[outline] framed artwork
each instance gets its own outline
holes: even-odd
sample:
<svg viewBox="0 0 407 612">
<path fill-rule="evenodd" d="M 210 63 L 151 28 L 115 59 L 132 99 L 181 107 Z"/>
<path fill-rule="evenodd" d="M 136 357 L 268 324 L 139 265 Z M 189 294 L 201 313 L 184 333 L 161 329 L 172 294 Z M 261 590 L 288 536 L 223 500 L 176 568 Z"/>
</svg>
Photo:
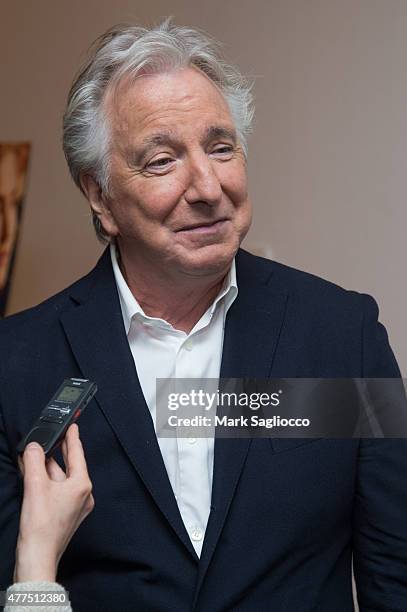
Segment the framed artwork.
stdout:
<svg viewBox="0 0 407 612">
<path fill-rule="evenodd" d="M 0 142 L 0 317 L 4 316 L 11 282 L 22 215 L 30 148 L 30 143 L 26 142 L 15 143 L 7 142 Z"/>
</svg>

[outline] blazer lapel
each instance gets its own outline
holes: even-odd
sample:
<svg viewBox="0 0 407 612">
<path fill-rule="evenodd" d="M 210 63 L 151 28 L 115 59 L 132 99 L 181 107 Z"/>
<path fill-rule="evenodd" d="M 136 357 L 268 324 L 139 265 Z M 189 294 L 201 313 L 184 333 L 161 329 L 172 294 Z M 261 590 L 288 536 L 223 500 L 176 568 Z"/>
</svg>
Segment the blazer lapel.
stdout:
<svg viewBox="0 0 407 612">
<path fill-rule="evenodd" d="M 236 260 L 238 296 L 230 308 L 226 318 L 222 361 L 220 378 L 267 378 L 271 376 L 272 367 L 287 306 L 288 296 L 286 292 L 273 288 L 269 261 L 263 270 L 253 265 L 253 257 L 243 251 L 239 251 Z M 196 602 L 204 578 L 218 541 L 238 484 L 239 479 L 251 442 L 251 438 L 215 438 L 214 465 L 211 510 L 199 567 L 199 572 L 195 597 Z"/>
<path fill-rule="evenodd" d="M 174 530 L 196 561 L 198 559 L 180 515 L 159 447 L 150 413 L 144 398 L 124 328 L 119 299 L 111 265 L 109 250 L 107 248 L 96 268 L 83 280 L 73 286 L 71 296 L 78 306 L 62 314 L 61 319 L 66 335 L 83 376 L 95 381 L 99 387 L 95 398 L 118 440 L 156 503 Z"/>
</svg>

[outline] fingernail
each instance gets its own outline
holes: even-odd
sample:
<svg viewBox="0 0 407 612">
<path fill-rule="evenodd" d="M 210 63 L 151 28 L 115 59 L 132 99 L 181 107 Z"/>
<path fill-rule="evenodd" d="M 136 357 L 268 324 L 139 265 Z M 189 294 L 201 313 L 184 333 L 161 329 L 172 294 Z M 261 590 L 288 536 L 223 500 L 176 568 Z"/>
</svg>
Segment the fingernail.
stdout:
<svg viewBox="0 0 407 612">
<path fill-rule="evenodd" d="M 39 444 L 35 442 L 32 442 L 27 445 L 25 450 L 31 451 L 35 450 L 34 451 L 42 450 L 42 448 Z"/>
</svg>

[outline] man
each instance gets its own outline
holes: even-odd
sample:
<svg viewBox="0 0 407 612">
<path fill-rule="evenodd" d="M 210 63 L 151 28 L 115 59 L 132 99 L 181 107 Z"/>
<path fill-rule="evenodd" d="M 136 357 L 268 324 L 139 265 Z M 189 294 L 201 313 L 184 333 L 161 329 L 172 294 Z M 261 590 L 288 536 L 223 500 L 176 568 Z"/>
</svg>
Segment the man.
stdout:
<svg viewBox="0 0 407 612">
<path fill-rule="evenodd" d="M 400 375 L 372 298 L 343 290 L 323 280 L 252 255 L 238 248 L 250 225 L 251 209 L 247 191 L 245 140 L 252 114 L 249 88 L 236 70 L 223 62 L 211 41 L 199 32 L 165 23 L 151 31 L 126 26 L 109 31 L 101 40 L 71 89 L 64 124 L 64 147 L 71 173 L 90 203 L 97 235 L 111 243 L 94 270 L 69 288 L 35 308 L 1 323 L 1 482 L 0 531 L 2 556 L 1 587 L 12 581 L 20 492 L 15 447 L 63 378 L 77 376 L 96 381 L 100 390 L 79 421 L 96 506 L 76 533 L 60 563 L 58 579 L 69 590 L 74 612 L 111 609 L 165 611 L 287 610 L 343 612 L 352 610 L 351 562 L 353 554 L 360 610 L 404 611 L 407 603 L 405 493 L 407 481 L 407 449 L 404 441 L 343 439 L 169 439 L 156 436 L 155 378 L 282 377 L 396 377 Z"/>
</svg>

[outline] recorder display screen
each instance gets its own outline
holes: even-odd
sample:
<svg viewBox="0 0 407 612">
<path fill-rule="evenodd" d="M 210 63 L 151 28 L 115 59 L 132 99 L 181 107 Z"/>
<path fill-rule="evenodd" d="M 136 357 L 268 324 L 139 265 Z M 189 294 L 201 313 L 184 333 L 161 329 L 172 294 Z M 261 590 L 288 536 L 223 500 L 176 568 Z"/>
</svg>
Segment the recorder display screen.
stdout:
<svg viewBox="0 0 407 612">
<path fill-rule="evenodd" d="M 70 402 L 74 402 L 81 396 L 82 392 L 83 392 L 81 388 L 74 387 L 70 386 L 66 386 L 57 397 L 56 400 L 59 401 Z"/>
</svg>

